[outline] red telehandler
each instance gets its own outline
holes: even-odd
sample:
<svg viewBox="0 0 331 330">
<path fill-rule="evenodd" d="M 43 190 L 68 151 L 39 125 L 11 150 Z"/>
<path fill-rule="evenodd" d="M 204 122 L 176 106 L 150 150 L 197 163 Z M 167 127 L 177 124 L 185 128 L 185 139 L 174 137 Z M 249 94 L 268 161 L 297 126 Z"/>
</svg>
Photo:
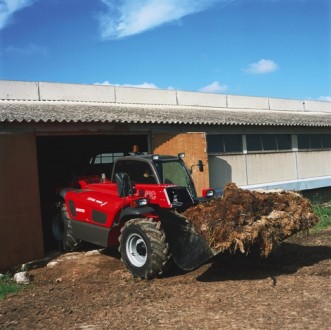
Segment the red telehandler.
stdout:
<svg viewBox="0 0 331 330">
<path fill-rule="evenodd" d="M 190 222 L 184 217 L 179 214 L 190 207 L 210 199 L 214 196 L 214 189 L 204 189 L 199 199 L 190 172 L 185 165 L 182 159 L 184 155 L 179 153 L 178 157 L 162 155 L 145 155 L 121 157 L 116 160 L 109 180 L 105 174 L 78 179 L 78 187 L 62 189 L 59 194 L 61 201 L 57 205 L 57 211 L 53 223 L 53 236 L 60 241 L 64 251 L 72 251 L 82 240 L 104 247 L 119 245 L 121 257 L 127 269 L 136 277 L 150 279 L 161 275 L 166 270 L 171 258 L 182 270 L 192 270 L 213 256 L 213 252 L 203 238 L 194 229 Z M 203 163 L 199 161 L 198 168 L 203 171 Z"/>
</svg>

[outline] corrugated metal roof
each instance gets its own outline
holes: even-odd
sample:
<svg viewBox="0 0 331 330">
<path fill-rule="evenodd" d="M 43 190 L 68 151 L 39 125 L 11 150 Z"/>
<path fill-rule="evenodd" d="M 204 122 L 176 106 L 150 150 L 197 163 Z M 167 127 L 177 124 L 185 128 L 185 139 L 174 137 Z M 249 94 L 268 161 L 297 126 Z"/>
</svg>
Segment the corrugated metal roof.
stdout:
<svg viewBox="0 0 331 330">
<path fill-rule="evenodd" d="M 183 106 L 127 104 L 111 103 L 74 102 L 52 101 L 0 101 L 0 122 L 25 122 L 38 123 L 49 122 L 58 123 L 63 122 L 67 123 L 74 122 L 90 123 L 95 122 L 105 123 L 164 124 L 183 124 L 206 125 L 242 125 L 275 126 L 288 126 L 331 127 L 331 113 L 313 112 L 302 112 L 236 109 L 204 107 L 200 106 Z"/>
</svg>

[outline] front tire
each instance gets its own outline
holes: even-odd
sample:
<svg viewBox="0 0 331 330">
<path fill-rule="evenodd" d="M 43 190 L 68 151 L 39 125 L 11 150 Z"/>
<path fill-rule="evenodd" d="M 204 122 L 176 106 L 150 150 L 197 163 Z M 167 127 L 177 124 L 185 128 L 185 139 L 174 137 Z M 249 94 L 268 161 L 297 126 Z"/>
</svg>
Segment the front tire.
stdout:
<svg viewBox="0 0 331 330">
<path fill-rule="evenodd" d="M 62 251 L 71 252 L 80 244 L 80 240 L 76 239 L 73 234 L 72 228 L 67 210 L 65 203 L 59 203 L 57 206 L 57 211 L 53 218 L 52 227 L 52 233 L 54 238 L 59 242 L 59 246 Z"/>
<path fill-rule="evenodd" d="M 119 250 L 123 261 L 127 269 L 136 277 L 144 279 L 150 279 L 162 275 L 167 268 L 170 257 L 169 247 L 163 230 L 160 222 L 156 222 L 151 219 L 132 219 L 125 224 L 121 230 L 121 234 L 119 238 L 120 244 Z"/>
</svg>

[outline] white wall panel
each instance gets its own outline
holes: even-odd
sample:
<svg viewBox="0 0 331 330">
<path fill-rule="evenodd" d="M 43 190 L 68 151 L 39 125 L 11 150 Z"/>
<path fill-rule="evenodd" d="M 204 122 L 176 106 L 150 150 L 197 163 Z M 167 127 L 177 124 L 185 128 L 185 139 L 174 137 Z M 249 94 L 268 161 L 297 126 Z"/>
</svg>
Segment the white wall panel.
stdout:
<svg viewBox="0 0 331 330">
<path fill-rule="evenodd" d="M 214 188 L 223 188 L 225 184 L 232 182 L 236 183 L 238 185 L 247 185 L 246 170 L 245 159 L 245 155 L 225 155 L 223 156 L 209 156 L 208 160 L 209 160 L 210 186 Z"/>
<path fill-rule="evenodd" d="M 304 101 L 300 100 L 279 99 L 271 98 L 270 98 L 269 101 L 270 106 L 270 110 L 292 111 L 304 111 Z"/>
<path fill-rule="evenodd" d="M 38 86 L 38 82 L 33 82 L 11 81 L 1 81 L 0 79 L 0 99 L 7 100 L 35 100 L 35 101 L 39 100 Z"/>
<path fill-rule="evenodd" d="M 116 102 L 121 103 L 147 104 L 154 104 L 175 105 L 177 104 L 176 97 L 176 91 L 170 90 L 145 89 L 141 88 L 119 87 L 115 87 L 116 95 Z"/>
<path fill-rule="evenodd" d="M 86 85 L 54 83 L 41 82 L 39 83 L 40 93 L 40 100 L 72 101 L 99 102 L 115 102 L 115 97 L 114 86 L 92 85 Z"/>
<path fill-rule="evenodd" d="M 293 180 L 297 178 L 296 165 L 295 153 L 268 153 L 264 154 L 247 154 L 247 167 L 248 183 L 249 185 L 254 184 L 271 182 L 278 181 Z"/>
<path fill-rule="evenodd" d="M 305 101 L 305 109 L 306 111 L 317 112 L 331 112 L 331 102 L 313 101 Z"/>
<path fill-rule="evenodd" d="M 331 151 L 312 151 L 308 152 L 298 152 L 297 156 L 298 160 L 298 172 L 299 178 L 303 178 L 318 177 L 331 175 Z"/>
<path fill-rule="evenodd" d="M 245 109 L 253 109 L 268 110 L 269 108 L 268 98 L 257 97 L 241 96 L 233 95 L 229 95 L 227 96 L 228 102 L 228 107 L 230 108 Z"/>
<path fill-rule="evenodd" d="M 194 92 L 190 92 L 178 91 L 177 93 L 177 97 L 178 105 L 194 106 L 198 106 L 217 107 L 225 108 L 227 105 L 226 95 L 220 94 L 200 93 Z"/>
</svg>

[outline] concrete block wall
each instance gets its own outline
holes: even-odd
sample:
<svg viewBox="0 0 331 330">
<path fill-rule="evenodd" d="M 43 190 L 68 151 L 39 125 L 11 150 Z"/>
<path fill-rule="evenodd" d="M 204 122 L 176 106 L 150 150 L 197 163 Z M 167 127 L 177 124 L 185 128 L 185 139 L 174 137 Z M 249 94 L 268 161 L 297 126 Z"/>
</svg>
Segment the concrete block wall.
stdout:
<svg viewBox="0 0 331 330">
<path fill-rule="evenodd" d="M 280 99 L 270 98 L 269 100 L 270 110 L 290 111 L 304 111 L 304 101 L 300 100 L 296 100 Z"/>
<path fill-rule="evenodd" d="M 320 112 L 331 112 L 331 102 L 321 101 L 317 101 L 308 100 L 304 101 L 304 105 L 305 111 Z"/>
<path fill-rule="evenodd" d="M 227 96 L 222 94 L 214 94 L 194 92 L 177 91 L 177 99 L 178 105 L 183 106 L 202 106 L 220 108 L 226 108 L 227 106 Z"/>
<path fill-rule="evenodd" d="M 0 81 L 0 99 L 5 100 L 51 101 L 65 101 L 88 102 L 142 104 L 176 106 L 183 107 L 187 106 L 211 108 L 217 110 L 218 108 L 259 110 L 307 112 L 326 112 L 331 113 L 331 102 L 322 101 L 279 99 L 247 96 L 216 94 L 168 90 L 135 88 L 131 87 L 96 85 L 70 84 L 42 82 L 7 81 Z"/>
<path fill-rule="evenodd" d="M 271 185 L 283 182 L 297 182 L 297 187 L 300 182 L 308 179 L 314 181 L 319 179 L 324 180 L 328 177 L 331 177 L 331 151 L 319 151 L 297 152 L 271 153 L 263 153 L 240 155 L 231 155 L 209 156 L 210 180 L 210 184 L 217 189 L 223 189 L 226 184 L 230 182 L 235 182 L 238 186 L 263 185 Z M 304 189 L 312 189 L 311 186 Z M 319 184 L 326 184 L 322 182 Z"/>
<path fill-rule="evenodd" d="M 276 153 L 266 154 L 263 153 L 259 154 L 235 155 L 209 156 L 210 168 L 210 183 L 213 184 L 215 188 L 223 188 L 226 183 L 234 182 L 239 186 L 257 184 L 290 180 L 294 180 L 298 178 L 295 153 Z M 279 164 L 282 164 L 282 170 L 279 170 Z"/>
<path fill-rule="evenodd" d="M 260 184 L 270 182 L 275 182 L 293 180 L 297 179 L 297 175 L 296 156 L 294 152 L 287 153 L 273 153 L 265 154 L 261 153 L 253 154 L 249 154 L 246 156 L 247 174 L 247 185 Z"/>
<path fill-rule="evenodd" d="M 176 92 L 171 90 L 146 89 L 141 88 L 121 87 L 115 87 L 116 97 L 116 102 L 121 103 L 147 104 L 157 105 L 161 104 L 170 105 L 177 105 L 176 96 Z"/>
<path fill-rule="evenodd" d="M 267 98 L 256 97 L 240 96 L 232 95 L 228 95 L 227 98 L 227 103 L 229 108 L 244 109 L 259 109 L 268 110 L 269 108 L 269 99 Z"/>
<path fill-rule="evenodd" d="M 246 159 L 246 155 L 225 155 L 223 156 L 209 156 L 209 160 L 210 186 L 214 188 L 223 188 L 227 183 L 234 182 L 239 186 L 243 185 L 247 185 Z"/>
<path fill-rule="evenodd" d="M 40 82 L 39 85 L 40 100 L 47 101 L 67 101 L 90 102 L 104 102 L 115 103 L 115 86 L 91 85 L 84 85 L 66 84 L 54 83 Z"/>
<path fill-rule="evenodd" d="M 298 162 L 298 178 L 302 179 L 307 178 L 316 177 L 331 176 L 331 151 L 312 151 L 308 152 L 298 152 L 297 156 Z"/>
<path fill-rule="evenodd" d="M 39 83 L 37 82 L 10 81 L 9 81 L 0 81 L 0 99 L 5 100 L 20 100 L 39 101 L 39 89 L 38 87 Z"/>
</svg>

